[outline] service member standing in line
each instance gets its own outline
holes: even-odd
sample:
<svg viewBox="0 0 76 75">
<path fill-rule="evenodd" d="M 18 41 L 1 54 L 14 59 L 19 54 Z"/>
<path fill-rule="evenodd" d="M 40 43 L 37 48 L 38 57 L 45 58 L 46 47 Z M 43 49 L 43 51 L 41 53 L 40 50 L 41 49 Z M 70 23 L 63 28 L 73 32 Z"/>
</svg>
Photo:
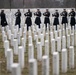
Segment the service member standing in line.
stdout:
<svg viewBox="0 0 76 75">
<path fill-rule="evenodd" d="M 32 13 L 30 10 L 30 9 L 27 10 L 29 11 L 24 14 L 26 18 L 25 24 L 27 24 L 27 30 L 28 32 L 29 28 L 32 24 L 32 19 L 31 21 Z"/>
<path fill-rule="evenodd" d="M 50 24 L 50 21 L 49 16 L 50 18 L 50 13 L 48 9 L 47 8 L 45 13 L 42 14 L 45 16 L 44 23 L 46 27 L 46 31 L 47 29 L 47 24 L 51 25 Z"/>
<path fill-rule="evenodd" d="M 15 25 L 19 25 L 19 29 L 21 26 L 20 27 L 21 19 L 21 13 L 19 9 L 15 14 L 16 18 Z"/>
<path fill-rule="evenodd" d="M 57 9 L 54 14 L 51 15 L 55 18 L 54 19 L 53 25 L 55 25 L 56 26 L 56 30 L 57 30 L 57 25 L 59 25 L 59 13 Z"/>
<path fill-rule="evenodd" d="M 1 23 L 2 27 L 4 27 L 8 25 L 7 23 L 6 16 L 4 12 L 4 10 L 1 10 L 0 16 L 1 18 Z"/>
<path fill-rule="evenodd" d="M 75 28 L 75 12 L 73 8 L 69 14 L 70 17 L 71 15 L 70 23 L 71 27 L 74 26 Z"/>
<path fill-rule="evenodd" d="M 65 30 L 66 28 L 66 24 L 68 24 L 68 21 L 67 16 L 68 14 L 65 8 L 61 14 L 62 18 L 62 26 L 64 23 L 65 26 Z"/>
<path fill-rule="evenodd" d="M 35 24 L 38 25 L 39 29 L 40 27 L 41 21 L 40 16 L 41 18 L 41 13 L 39 9 L 36 10 L 38 11 L 34 13 L 35 17 L 36 15 Z"/>
</svg>

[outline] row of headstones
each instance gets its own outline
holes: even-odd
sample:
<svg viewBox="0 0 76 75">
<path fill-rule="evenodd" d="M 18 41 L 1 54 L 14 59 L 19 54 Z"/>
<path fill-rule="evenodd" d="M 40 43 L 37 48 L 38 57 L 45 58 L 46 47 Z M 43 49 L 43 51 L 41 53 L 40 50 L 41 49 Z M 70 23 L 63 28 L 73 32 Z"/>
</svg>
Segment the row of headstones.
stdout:
<svg viewBox="0 0 76 75">
<path fill-rule="evenodd" d="M 19 47 L 19 63 L 13 63 L 13 53 L 11 49 L 8 49 L 7 52 L 7 70 L 11 71 L 12 73 L 12 75 L 21 75 L 22 68 L 24 68 L 24 55 L 23 48 L 21 47 Z M 52 60 L 53 66 L 53 75 L 59 75 L 59 53 L 58 52 L 54 52 L 53 55 L 53 62 Z M 49 59 L 48 55 L 44 55 L 42 58 L 42 75 L 49 75 L 49 69 L 50 71 L 49 65 L 50 67 L 49 63 Z M 29 59 L 29 75 L 37 75 L 38 74 L 37 71 L 38 73 L 37 68 L 38 70 L 37 65 L 37 60 L 33 58 Z M 62 65 L 61 64 L 62 73 L 66 73 L 68 69 L 67 65 L 68 67 L 67 62 L 67 51 L 68 50 L 64 49 L 62 51 L 62 57 L 61 55 L 62 59 L 61 57 L 62 61 L 61 63 Z M 72 46 L 70 46 L 69 51 L 69 67 L 70 69 L 74 69 L 74 47 Z"/>
<path fill-rule="evenodd" d="M 76 35 L 73 30 L 73 33 L 71 33 L 71 29 L 69 30 L 67 27 L 66 32 L 65 32 L 65 29 L 62 30 L 59 30 L 59 31 L 54 31 L 54 32 L 50 31 L 50 39 L 51 39 L 51 42 L 52 44 L 50 44 L 54 46 L 56 40 L 57 41 L 57 43 L 60 43 L 56 45 L 59 45 L 57 48 L 58 51 L 61 50 L 61 40 L 63 44 L 62 44 L 62 48 L 66 48 L 66 41 L 67 41 L 67 47 L 69 47 L 70 45 L 73 45 L 74 46 L 74 38 L 76 40 L 76 38 L 75 38 L 76 37 Z M 20 45 L 20 39 L 22 35 L 22 29 L 20 29 L 20 32 L 17 34 L 18 30 L 17 29 L 14 29 L 14 34 L 11 33 L 11 30 L 7 27 L 7 32 L 10 41 L 11 40 L 11 46 L 15 45 L 16 46 L 15 44 L 18 42 L 19 45 Z M 34 38 L 36 40 L 36 45 L 38 41 L 38 38 L 40 38 L 41 39 L 41 44 L 42 44 L 42 46 L 44 46 L 44 36 L 46 36 L 46 40 L 48 40 L 49 41 L 49 28 L 45 35 L 45 28 L 41 34 L 41 30 L 40 29 L 37 29 L 37 32 L 35 31 L 35 32 L 33 32 L 34 33 Z M 26 34 L 27 34 L 26 31 L 23 32 L 23 38 L 22 38 L 22 43 L 25 48 L 25 43 L 26 43 Z M 31 34 L 31 30 L 30 29 L 28 33 L 29 34 L 28 40 L 32 40 L 32 34 Z M 5 39 L 6 41 L 7 37 L 4 30 L 3 29 L 2 34 L 3 34 L 3 38 L 5 38 L 3 40 Z M 53 49 L 52 49 L 54 51 L 55 50 L 53 46 Z M 17 40 L 13 38 L 17 38 Z M 72 37 L 70 38 L 70 36 Z M 72 41 L 70 41 L 71 39 Z M 60 48 L 58 48 L 60 46 Z M 69 32 L 70 32 L 70 35 Z M 74 34 L 75 34 L 75 37 Z M 32 41 L 29 41 L 32 42 Z M 26 30 L 26 28 L 25 29 Z M 38 32 L 38 34 L 37 33 Z M 66 39 L 66 38 L 68 38 Z M 13 42 L 13 41 L 15 41 Z M 72 42 L 70 43 L 70 42 Z M 13 44 L 13 43 L 15 43 Z M 39 31 L 39 32 L 38 31 Z M 66 36 L 66 37 L 65 37 Z M 68 40 L 67 39 L 68 39 Z M 54 43 L 54 44 L 53 44 Z M 76 44 L 76 43 L 75 43 Z M 16 52 L 17 53 L 17 52 Z"/>
<path fill-rule="evenodd" d="M 52 44 L 51 44 L 52 45 L 51 48 L 52 48 L 52 51 L 55 51 L 55 41 L 57 41 L 57 44 L 58 46 L 57 46 L 57 50 L 59 51 L 59 50 L 61 50 L 61 29 L 59 33 L 59 35 L 60 37 L 57 36 L 58 34 L 56 30 L 55 33 L 52 32 L 50 32 L 50 38 L 51 38 L 51 42 Z M 14 47 L 14 52 L 15 54 L 18 54 L 18 44 L 20 44 L 20 34 L 18 34 L 18 38 L 17 38 L 18 40 L 14 39 L 14 37 L 13 34 L 10 33 L 11 30 L 7 29 L 8 31 L 7 32 L 9 35 L 11 40 L 11 46 L 15 45 L 16 47 Z M 34 37 L 36 41 L 36 45 L 38 41 L 38 36 L 41 37 L 41 45 L 44 46 L 44 34 L 43 34 L 40 32 L 40 29 L 38 33 L 39 33 L 39 35 L 36 35 L 36 33 L 35 33 L 35 37 Z M 76 36 L 74 36 L 74 33 L 71 34 L 71 40 L 72 40 L 72 44 L 70 44 L 70 35 L 67 35 L 67 38 L 68 40 L 67 40 L 67 47 L 69 47 L 70 45 L 73 45 L 74 46 L 74 37 L 76 37 Z M 66 48 L 66 37 L 64 36 L 65 35 L 65 30 L 63 30 L 63 37 L 62 37 L 62 48 Z M 26 32 L 24 34 L 23 38 L 22 38 L 22 43 L 25 48 L 25 42 L 26 42 Z M 32 43 L 31 30 L 29 30 L 29 37 L 28 38 L 30 41 L 29 43 Z M 3 36 L 5 40 L 7 39 L 7 36 L 6 36 L 4 31 L 1 32 L 3 33 Z M 46 33 L 46 35 L 47 37 L 46 37 L 46 40 L 48 40 L 49 41 L 49 34 L 48 34 L 49 32 L 48 33 Z M 54 39 L 53 34 L 55 34 L 55 39 Z M 15 32 L 15 35 L 17 31 Z M 68 30 L 66 30 L 68 32 Z M 19 43 L 17 44 L 17 42 Z M 5 49 L 7 49 L 6 47 Z M 16 49 L 16 52 L 15 49 Z M 13 42 L 13 41 L 15 41 Z M 13 44 L 13 43 L 15 43 Z M 15 29 L 16 30 L 16 29 Z M 21 30 L 22 31 L 22 30 Z M 47 42 L 47 41 L 46 41 Z M 54 47 L 53 46 L 54 46 Z M 5 51 L 6 51 L 6 50 Z M 6 52 L 5 53 L 6 53 Z"/>
<path fill-rule="evenodd" d="M 58 51 L 61 50 L 61 39 L 63 44 L 62 44 L 62 48 L 66 48 L 66 37 L 65 37 L 65 30 L 64 29 L 61 31 L 60 29 L 59 32 L 56 31 L 54 33 L 52 31 L 50 33 L 51 42 L 52 42 L 52 44 L 50 44 L 54 46 L 55 45 L 55 41 L 57 41 L 57 43 L 60 43 L 56 45 L 60 45 L 57 48 Z M 17 32 L 18 32 L 16 29 L 15 30 L 16 32 L 14 32 L 15 34 L 13 35 L 13 34 L 11 34 L 11 30 L 7 28 L 7 33 L 8 33 L 9 38 L 11 40 L 11 46 L 13 46 L 14 45 L 17 46 L 16 48 L 17 50 L 16 50 L 17 52 L 14 53 L 17 53 L 18 51 L 17 51 L 18 49 L 17 48 L 19 46 L 15 45 L 18 42 L 18 44 L 20 44 L 20 34 L 18 33 L 18 36 L 17 36 Z M 69 39 L 67 40 L 67 47 L 69 47 L 70 45 L 73 45 L 74 46 L 74 37 L 76 37 L 76 35 L 74 36 L 74 32 L 72 34 L 68 34 L 68 28 L 66 30 L 67 35 L 66 36 L 67 36 L 67 39 Z M 34 35 L 35 37 L 34 37 L 36 41 L 36 45 L 38 41 L 38 37 L 41 38 L 41 44 L 42 44 L 42 47 L 44 45 L 44 35 L 45 33 L 44 34 L 40 32 L 40 29 L 39 29 L 38 36 L 36 32 L 34 32 L 36 34 Z M 25 47 L 25 42 L 26 42 L 26 32 L 24 32 L 23 38 L 22 38 L 22 44 L 23 44 L 23 46 Z M 29 33 L 29 37 L 28 37 L 29 40 L 32 40 L 32 37 L 31 37 L 31 30 L 30 29 L 28 33 Z M 3 40 L 5 39 L 5 40 L 7 39 L 7 36 L 6 36 L 4 31 L 2 31 L 3 37 L 4 38 Z M 49 41 L 49 31 L 46 33 L 46 40 L 48 40 Z M 72 44 L 70 44 L 70 40 L 72 40 Z M 55 51 L 55 47 L 53 47 L 53 49 L 52 50 Z M 14 40 L 14 38 L 17 38 L 18 40 Z M 63 31 L 63 38 L 61 34 L 62 34 Z M 21 30 L 21 35 L 22 35 L 22 30 Z M 59 33 L 59 36 L 58 36 L 58 33 Z M 71 36 L 71 39 L 70 39 L 70 36 Z M 13 41 L 14 41 L 14 44 L 13 44 Z M 54 34 L 56 35 L 54 36 Z M 56 38 L 54 39 L 54 37 Z M 29 41 L 32 42 L 32 41 Z M 59 47 L 60 46 L 60 48 Z M 68 40 L 69 40 L 69 41 Z M 54 43 L 54 44 L 53 43 Z"/>
<path fill-rule="evenodd" d="M 62 40 L 63 40 L 63 49 L 62 49 L 62 63 L 63 65 L 62 65 L 62 72 L 64 72 L 64 73 L 67 72 L 67 50 L 66 50 L 66 40 L 65 39 L 67 38 L 64 36 L 62 37 L 63 39 Z M 59 55 L 58 55 L 58 52 L 55 52 L 54 50 L 53 55 L 55 55 L 55 56 L 53 56 L 55 58 L 53 59 L 54 63 L 53 63 L 53 73 L 54 75 L 59 75 Z M 47 58 L 46 60 L 48 60 L 45 63 L 47 63 L 47 64 L 45 65 L 44 62 L 42 64 L 44 64 L 43 66 L 46 66 L 46 67 L 43 67 L 43 75 L 49 75 L 49 68 L 48 67 L 49 67 L 48 62 L 49 62 L 48 58 L 47 58 L 49 53 L 48 51 L 49 51 L 49 48 L 48 48 L 48 40 L 45 41 L 46 46 L 45 46 L 46 49 L 45 49 L 46 52 L 45 52 L 45 55 L 48 55 L 43 57 L 43 58 Z M 74 41 L 73 41 L 73 44 L 72 44 L 73 46 L 70 46 L 70 42 L 69 42 L 69 47 L 68 47 L 70 52 L 69 53 L 71 53 L 69 54 L 69 64 L 71 63 L 70 68 L 74 68 L 74 47 L 73 47 L 74 46 Z M 39 52 L 39 49 L 40 47 L 37 45 L 39 54 L 41 54 L 41 52 Z M 74 34 L 71 35 L 72 36 L 72 40 L 74 40 Z M 36 71 L 36 67 L 35 67 L 35 70 L 34 70 L 33 73 L 31 72 L 31 74 L 34 74 L 35 72 L 34 71 Z M 41 55 L 39 55 L 39 59 Z M 41 42 L 38 42 L 38 44 Z M 60 39 L 58 41 L 59 42 Z M 52 47 L 54 47 L 54 45 Z M 60 44 L 60 43 L 57 43 Z M 70 36 L 69 37 L 70 38 Z M 58 57 L 56 58 L 56 57 Z M 72 57 L 70 58 L 70 57 Z M 48 34 L 48 33 L 47 33 Z M 57 34 L 56 35 L 57 35 Z M 47 35 L 46 35 L 47 36 Z M 52 43 L 53 44 L 53 43 Z M 59 45 L 58 45 L 59 46 Z M 69 47 L 70 47 L 70 48 Z M 41 49 L 40 50 L 41 50 Z M 55 50 L 55 49 L 54 49 Z M 71 56 L 70 55 L 71 55 Z M 32 60 L 31 60 L 32 61 Z M 46 65 L 47 65 L 47 66 Z M 37 73 L 37 72 L 36 72 Z"/>
<path fill-rule="evenodd" d="M 48 33 L 51 32 L 49 33 L 54 32 L 55 33 L 63 31 L 63 35 L 68 35 L 70 33 L 71 35 L 71 31 L 74 33 L 74 25 L 72 28 L 72 30 L 71 30 L 71 26 L 67 25 L 66 32 L 65 34 L 65 28 L 64 30 L 65 25 L 58 25 L 57 28 L 58 28 L 56 32 L 56 26 L 49 26 L 48 24 L 47 31 Z M 10 40 L 10 36 L 12 35 L 9 35 L 13 33 L 15 38 L 17 38 L 17 33 L 21 34 L 19 35 L 22 36 L 22 30 L 24 34 L 24 31 L 25 33 L 27 29 L 26 28 L 27 25 L 21 25 L 23 26 L 19 29 L 20 31 L 19 33 L 18 30 L 18 24 L 17 26 L 11 25 L 11 27 L 9 26 L 6 27 L 6 30 L 8 34 Z M 39 29 L 37 25 L 30 26 L 32 27 L 32 28 L 33 33 L 37 33 L 35 32 L 40 33 L 42 32 L 44 35 L 45 33 L 45 25 L 43 24 L 41 24 L 41 29 Z M 75 28 L 75 32 L 76 30 Z M 76 28 L 76 25 L 75 27 Z M 4 31 L 4 28 L 3 29 Z M 49 29 L 50 29 L 50 30 L 49 31 Z M 30 30 L 29 29 L 29 31 L 30 31 Z"/>
<path fill-rule="evenodd" d="M 30 40 L 31 36 L 29 36 L 29 40 Z M 46 43 L 48 43 L 48 40 L 46 40 Z M 17 49 L 18 48 L 17 45 L 15 45 Z M 31 55 L 33 52 L 31 52 Z M 31 35 L 30 32 L 29 33 Z M 48 46 L 47 44 L 46 45 Z M 32 48 L 29 48 L 32 49 Z M 31 43 L 31 41 L 30 42 Z M 7 46 L 7 47 L 9 47 Z M 37 46 L 39 48 L 39 47 Z M 31 51 L 33 51 L 31 50 Z M 37 36 L 36 36 L 37 37 Z M 8 45 L 8 44 L 7 44 Z M 41 45 L 40 46 L 41 46 Z M 47 49 L 47 48 L 46 48 Z M 15 49 L 14 49 L 15 50 Z M 30 52 L 29 52 L 30 53 Z M 30 54 L 29 55 L 30 55 Z"/>
<path fill-rule="evenodd" d="M 7 70 L 10 70 L 11 69 L 11 64 L 13 63 L 13 54 L 12 54 L 13 53 L 11 49 L 9 49 L 7 50 Z M 72 68 L 74 67 L 74 48 L 71 45 L 70 50 L 69 50 L 70 52 L 69 52 L 70 54 L 69 55 L 70 55 L 70 58 L 69 58 L 69 64 L 70 64 L 70 66 Z M 67 50 L 65 49 L 62 50 L 62 61 L 63 61 L 63 67 L 62 68 L 64 67 L 63 71 L 66 71 L 64 70 L 66 68 L 67 69 Z M 20 62 L 21 67 L 23 67 L 24 64 L 24 51 L 22 47 L 19 47 L 19 62 Z M 31 44 L 29 45 L 29 51 L 31 52 L 29 53 L 29 59 L 30 59 L 30 62 L 32 60 L 34 56 L 33 56 L 33 48 Z M 58 66 L 57 66 L 57 68 L 56 68 L 56 65 L 59 65 L 59 64 L 57 64 L 56 60 L 59 62 L 59 57 L 58 58 L 56 58 L 57 56 L 54 57 L 54 59 L 53 59 L 55 63 L 54 63 L 55 65 L 54 65 L 55 67 L 53 67 L 56 71 L 55 72 L 56 72 L 56 74 L 59 73 L 59 71 L 57 71 L 59 69 Z M 39 59 L 41 57 L 41 54 L 39 53 Z M 16 67 L 18 64 L 16 64 L 14 67 L 17 69 L 17 67 Z M 55 53 L 52 54 L 59 54 L 55 52 Z M 48 66 L 44 67 L 47 68 Z M 47 74 L 49 71 L 46 72 Z M 64 59 L 64 56 L 65 56 L 65 59 Z M 13 74 L 13 75 L 16 75 L 16 74 Z M 46 57 L 48 57 L 48 55 Z M 32 62 L 34 64 L 34 62 Z M 46 65 L 48 65 L 47 63 Z M 64 64 L 66 65 L 64 66 Z M 35 70 L 33 72 L 34 73 Z M 45 61 L 48 62 L 48 61 Z M 16 72 L 13 72 L 16 73 Z M 32 54 L 30 55 L 30 54 Z M 36 65 L 36 66 L 38 66 Z M 34 66 L 32 68 L 33 68 Z M 43 69 L 45 69 L 43 68 Z M 18 73 L 20 73 L 18 72 Z M 40 45 L 41 46 L 41 45 Z M 45 56 L 44 56 L 45 57 Z M 47 59 L 46 60 L 47 60 Z M 58 59 L 58 60 L 57 59 Z M 45 65 L 45 64 L 44 65 Z M 19 69 L 19 68 L 18 68 Z M 14 69 L 15 70 L 15 69 Z M 45 71 L 44 72 L 45 72 Z M 45 74 L 45 73 L 44 73 Z M 33 74 L 32 75 L 33 75 Z"/>
<path fill-rule="evenodd" d="M 20 43 L 20 37 L 22 36 L 20 34 L 22 32 L 20 28 L 20 32 L 18 33 L 18 29 L 17 29 L 18 27 L 15 28 L 12 28 L 12 29 L 15 29 L 13 30 L 14 32 L 12 32 L 12 30 L 9 28 L 9 26 L 7 26 L 6 28 L 2 27 L 2 36 L 3 36 L 4 48 L 5 49 L 5 56 L 7 60 L 7 69 L 8 71 L 12 72 L 12 75 L 21 75 L 21 69 L 19 69 L 24 67 L 24 49 L 23 46 L 18 46 L 19 43 Z M 18 55 L 18 61 L 19 63 L 15 63 L 13 62 L 13 55 L 15 54 L 15 55 Z M 22 45 L 23 45 L 23 43 L 25 43 L 25 40 L 26 38 L 25 37 L 22 39 L 23 42 L 22 42 Z M 10 48 L 10 44 L 11 44 L 11 46 L 13 46 L 14 49 L 14 51 Z M 24 33 L 24 36 L 26 36 L 26 34 Z M 12 67 L 14 67 L 12 68 Z M 18 34 L 17 34 L 18 33 Z M 25 38 L 25 39 L 24 39 Z M 13 53 L 14 52 L 14 53 Z"/>
<path fill-rule="evenodd" d="M 52 61 L 53 65 L 53 75 L 59 75 L 59 56 L 58 52 L 54 52 L 53 55 L 53 63 Z M 44 55 L 42 58 L 42 75 L 49 75 L 49 59 L 47 55 Z M 38 70 L 37 72 L 38 67 L 37 69 L 37 63 L 36 59 L 30 59 L 29 62 L 29 75 L 37 75 L 38 73 L 37 74 Z M 67 71 L 67 51 L 68 50 L 64 49 L 62 51 L 62 64 L 61 68 L 62 66 L 61 70 L 62 68 L 62 73 L 66 73 Z M 11 67 L 12 73 L 12 75 L 21 75 L 21 71 L 20 67 L 18 63 L 14 63 L 14 65 L 13 63 Z M 69 63 L 69 67 L 73 69 L 74 67 L 74 48 L 72 47 L 70 47 L 70 54 Z M 65 58 L 65 59 L 64 60 L 64 58 Z"/>
</svg>

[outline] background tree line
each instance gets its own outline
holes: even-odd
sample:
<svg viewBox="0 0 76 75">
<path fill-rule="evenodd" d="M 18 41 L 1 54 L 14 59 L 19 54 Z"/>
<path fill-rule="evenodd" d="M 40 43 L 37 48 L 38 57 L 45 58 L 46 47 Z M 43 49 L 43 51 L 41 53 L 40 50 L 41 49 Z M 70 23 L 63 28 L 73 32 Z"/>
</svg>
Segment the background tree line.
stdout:
<svg viewBox="0 0 76 75">
<path fill-rule="evenodd" d="M 22 7 L 27 8 L 69 8 L 76 7 L 76 0 L 0 0 L 0 8 L 24 8 Z"/>
</svg>

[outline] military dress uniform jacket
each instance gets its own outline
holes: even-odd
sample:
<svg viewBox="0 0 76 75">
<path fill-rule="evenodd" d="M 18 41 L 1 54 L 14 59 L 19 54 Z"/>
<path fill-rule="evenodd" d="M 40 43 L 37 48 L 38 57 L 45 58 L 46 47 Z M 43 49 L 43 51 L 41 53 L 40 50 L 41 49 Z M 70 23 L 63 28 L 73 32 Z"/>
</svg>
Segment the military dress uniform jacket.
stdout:
<svg viewBox="0 0 76 75">
<path fill-rule="evenodd" d="M 4 27 L 8 25 L 7 22 L 5 13 L 1 13 L 0 15 L 1 19 L 1 23 L 2 27 Z"/>
<path fill-rule="evenodd" d="M 49 20 L 50 14 L 50 12 L 46 12 L 42 14 L 45 16 L 44 23 L 44 24 L 48 24 L 46 23 L 50 24 L 50 18 Z"/>
<path fill-rule="evenodd" d="M 55 13 L 51 16 L 55 17 L 54 20 L 53 25 L 59 25 L 59 13 L 55 12 L 57 13 Z"/>
<path fill-rule="evenodd" d="M 21 17 L 20 19 L 21 15 L 21 13 L 20 12 L 16 12 L 15 14 L 16 18 L 15 25 L 20 25 L 21 21 Z"/>
<path fill-rule="evenodd" d="M 75 23 L 75 12 L 73 11 L 72 10 L 69 14 L 70 17 L 71 15 L 70 23 L 71 25 L 75 25 L 76 21 Z"/>
<path fill-rule="evenodd" d="M 25 25 L 26 24 L 29 26 L 33 25 L 32 24 L 32 19 L 31 21 L 32 13 L 33 12 L 28 12 L 24 14 L 26 17 Z"/>
<path fill-rule="evenodd" d="M 41 18 L 40 20 L 41 14 L 41 12 L 37 12 L 33 14 L 36 16 L 35 23 L 35 24 L 40 25 L 41 23 Z"/>
<path fill-rule="evenodd" d="M 62 24 L 64 24 L 68 23 L 67 15 L 68 15 L 66 11 L 64 13 L 64 10 L 61 14 L 62 18 Z"/>
</svg>

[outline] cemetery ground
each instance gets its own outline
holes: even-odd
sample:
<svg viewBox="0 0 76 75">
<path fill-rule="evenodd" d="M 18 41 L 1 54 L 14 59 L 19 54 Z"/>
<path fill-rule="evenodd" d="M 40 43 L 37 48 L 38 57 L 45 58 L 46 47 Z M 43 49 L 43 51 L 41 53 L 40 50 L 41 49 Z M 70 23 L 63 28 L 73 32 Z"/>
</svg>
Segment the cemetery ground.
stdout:
<svg viewBox="0 0 76 75">
<path fill-rule="evenodd" d="M 0 75 L 11 75 L 11 73 L 7 71 L 6 64 L 6 59 L 4 55 L 4 48 L 2 38 L 2 34 L 0 30 Z M 76 47 L 74 47 L 75 55 L 75 68 L 73 69 L 69 69 L 69 66 L 68 69 L 67 73 L 61 73 L 61 53 L 59 53 L 60 65 L 60 75 L 76 75 Z M 28 41 L 27 39 L 26 47 L 25 60 L 25 66 L 23 70 L 22 71 L 22 75 L 29 75 L 29 70 L 28 57 Z M 52 67 L 53 63 L 52 60 L 51 49 L 51 45 L 48 46 L 50 46 L 49 49 L 50 52 L 49 53 L 50 57 L 49 55 L 50 59 L 50 74 L 48 75 L 53 75 L 52 72 L 53 72 Z M 42 75 L 42 62 L 37 60 L 37 65 L 38 63 L 38 75 Z M 37 49 L 35 47 L 35 42 L 33 38 L 34 50 L 34 55 L 36 59 L 37 59 Z M 14 62 L 18 62 L 18 56 L 16 55 L 14 55 Z M 45 47 L 42 48 L 43 56 L 44 54 L 44 49 Z M 13 49 L 11 46 L 9 47 Z M 68 51 L 69 53 L 69 48 Z M 76 41 L 75 40 L 75 42 L 76 42 Z M 69 56 L 68 55 L 68 57 L 69 57 Z"/>
</svg>

